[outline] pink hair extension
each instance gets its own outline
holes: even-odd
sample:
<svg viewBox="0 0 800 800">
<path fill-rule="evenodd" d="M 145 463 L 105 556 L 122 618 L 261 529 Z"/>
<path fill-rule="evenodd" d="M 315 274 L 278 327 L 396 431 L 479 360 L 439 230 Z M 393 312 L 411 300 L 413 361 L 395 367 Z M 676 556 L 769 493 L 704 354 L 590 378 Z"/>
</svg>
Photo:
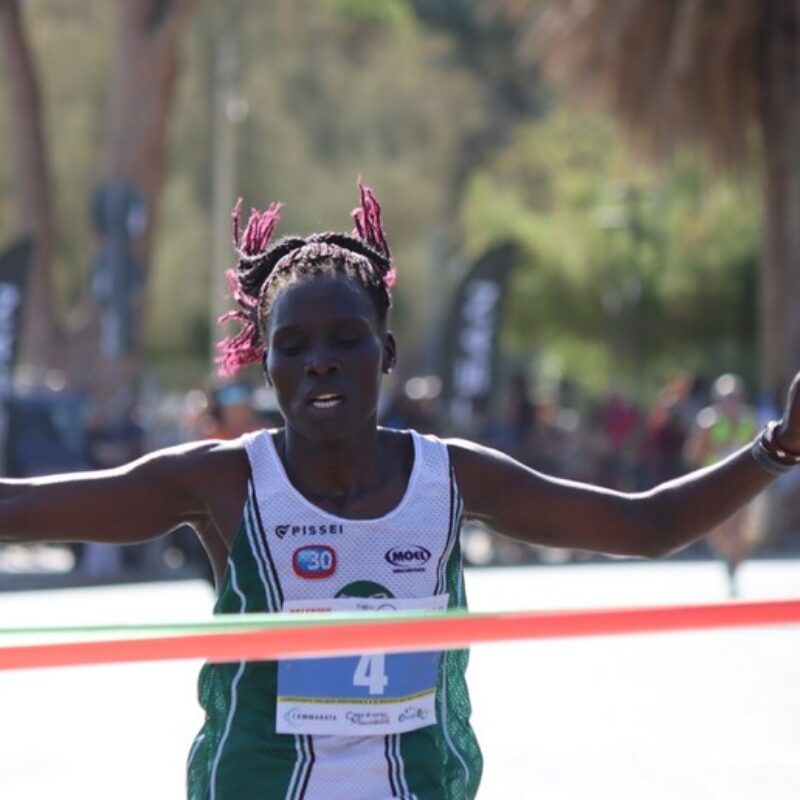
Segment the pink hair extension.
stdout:
<svg viewBox="0 0 800 800">
<path fill-rule="evenodd" d="M 360 194 L 360 205 L 352 211 L 352 216 L 355 222 L 354 234 L 375 248 L 389 259 L 390 253 L 381 221 L 381 207 L 372 189 L 364 184 L 362 178 L 359 174 L 357 184 Z M 395 280 L 392 276 L 392 285 Z M 385 281 L 389 276 L 388 272 Z"/>
<path fill-rule="evenodd" d="M 226 275 L 230 293 L 240 309 L 223 314 L 218 320 L 220 324 L 230 321 L 238 322 L 241 327 L 238 333 L 217 343 L 216 348 L 220 355 L 215 359 L 221 375 L 231 375 L 247 364 L 258 362 L 263 358 L 264 349 L 258 337 L 256 307 L 259 300 L 247 293 L 242 285 L 240 276 L 234 269 L 228 269 Z M 252 208 L 244 233 L 240 234 L 242 199 L 239 198 L 232 212 L 232 232 L 234 246 L 242 258 L 252 258 L 262 255 L 267 251 L 272 234 L 279 220 L 282 203 L 273 201 L 263 213 Z"/>
<path fill-rule="evenodd" d="M 228 321 L 237 321 L 241 326 L 240 331 L 232 337 L 227 337 L 216 344 L 216 349 L 219 354 L 214 360 L 219 367 L 218 371 L 221 376 L 229 376 L 234 374 L 241 368 L 253 363 L 259 363 L 264 357 L 264 346 L 259 343 L 255 318 L 250 318 L 241 311 L 231 311 L 219 317 L 218 322 L 222 324 Z"/>
<path fill-rule="evenodd" d="M 248 309 L 257 305 L 257 298 L 253 297 L 244 290 L 236 270 L 231 268 L 225 271 L 225 276 L 229 292 L 233 300 L 243 307 Z"/>
<path fill-rule="evenodd" d="M 275 227 L 280 218 L 280 211 L 284 204 L 279 202 L 272 202 L 265 211 L 261 212 L 252 207 L 248 222 L 241 239 L 237 246 L 241 253 L 246 256 L 257 256 L 266 252 L 271 237 Z M 233 222 L 234 242 L 237 242 L 240 222 L 241 198 L 235 206 L 233 214 Z"/>
<path fill-rule="evenodd" d="M 215 347 L 219 354 L 214 360 L 219 366 L 219 373 L 224 376 L 230 376 L 247 364 L 259 362 L 263 358 L 264 350 L 258 339 L 256 323 L 257 315 L 254 308 L 258 301 L 243 291 L 234 269 L 228 269 L 225 274 L 230 292 L 234 300 L 241 306 L 240 310 L 229 311 L 218 318 L 218 324 L 234 321 L 241 325 L 239 332 L 218 342 Z"/>
<path fill-rule="evenodd" d="M 243 203 L 243 198 L 239 197 L 231 213 L 232 225 L 232 236 L 234 249 L 239 250 L 241 241 L 240 238 L 240 232 L 241 210 Z"/>
</svg>

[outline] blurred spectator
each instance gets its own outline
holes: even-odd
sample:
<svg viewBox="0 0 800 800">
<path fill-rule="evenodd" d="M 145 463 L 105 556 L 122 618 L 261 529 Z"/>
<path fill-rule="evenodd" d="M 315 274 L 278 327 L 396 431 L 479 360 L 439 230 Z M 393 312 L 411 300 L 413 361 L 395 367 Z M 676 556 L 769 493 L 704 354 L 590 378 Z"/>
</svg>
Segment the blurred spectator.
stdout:
<svg viewBox="0 0 800 800">
<path fill-rule="evenodd" d="M 685 473 L 688 469 L 683 452 L 688 435 L 694 424 L 696 412 L 691 396 L 693 382 L 687 373 L 680 371 L 673 374 L 659 391 L 647 415 L 640 458 L 641 474 L 638 488 L 647 488 Z"/>
<path fill-rule="evenodd" d="M 115 467 L 140 457 L 144 452 L 144 430 L 138 420 L 135 408 L 129 408 L 122 414 L 109 419 L 99 417 L 96 414 L 90 418 L 88 428 L 88 444 L 91 459 L 94 469 L 105 469 Z"/>
<path fill-rule="evenodd" d="M 521 460 L 526 462 L 528 440 L 534 423 L 533 405 L 530 399 L 528 383 L 524 375 L 518 374 L 511 379 L 506 395 L 501 398 L 502 412 L 498 417 L 484 416 L 482 428 L 476 437 L 483 443 L 501 450 Z"/>
<path fill-rule="evenodd" d="M 246 433 L 263 428 L 263 422 L 254 408 L 252 388 L 243 383 L 221 384 L 212 391 L 210 402 L 204 407 L 197 405 L 192 439 L 234 439 Z"/>
<path fill-rule="evenodd" d="M 442 383 L 438 376 L 416 376 L 407 380 L 400 391 L 396 394 L 384 413 L 381 425 L 386 427 L 401 430 L 412 428 L 422 433 L 440 432 L 439 420 Z"/>
<path fill-rule="evenodd" d="M 696 423 L 686 443 L 684 454 L 688 464 L 694 467 L 704 467 L 716 462 L 737 450 L 754 439 L 758 428 L 755 410 L 745 402 L 744 384 L 739 376 L 728 373 L 717 378 L 712 389 L 712 404 L 701 410 L 697 416 Z M 731 597 L 737 595 L 736 573 L 739 566 L 763 536 L 763 501 L 752 503 L 712 531 L 707 538 L 713 553 L 725 561 Z"/>
<path fill-rule="evenodd" d="M 564 420 L 559 405 L 555 400 L 539 395 L 534 404 L 533 409 L 534 421 L 529 432 L 525 462 L 534 468 L 551 475 L 558 476 L 564 476 L 565 472 L 563 455 L 568 432 L 563 425 Z M 568 422 L 573 421 L 568 418 Z"/>
<path fill-rule="evenodd" d="M 638 408 L 617 389 L 612 389 L 598 410 L 599 429 L 604 436 L 598 457 L 600 472 L 597 476 L 585 476 L 585 480 L 598 480 L 602 485 L 621 490 L 631 489 L 635 483 L 635 458 L 638 453 L 638 434 L 640 427 L 640 414 Z"/>
</svg>

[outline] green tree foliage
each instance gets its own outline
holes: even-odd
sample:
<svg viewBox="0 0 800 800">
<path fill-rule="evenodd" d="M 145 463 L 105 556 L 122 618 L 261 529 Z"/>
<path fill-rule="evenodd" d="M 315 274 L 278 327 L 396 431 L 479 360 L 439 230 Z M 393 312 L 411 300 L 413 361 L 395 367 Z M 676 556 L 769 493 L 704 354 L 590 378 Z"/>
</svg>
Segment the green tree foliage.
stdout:
<svg viewBox="0 0 800 800">
<path fill-rule="evenodd" d="M 404 2 L 371 5 L 368 14 L 356 14 L 358 3 L 240 0 L 222 5 L 207 0 L 199 9 L 185 38 L 180 83 L 170 130 L 170 154 L 149 289 L 145 343 L 149 364 L 188 361 L 207 367 L 209 338 L 218 336 L 209 323 L 213 53 L 221 25 L 231 25 L 240 44 L 240 101 L 247 114 L 237 126 L 237 188 L 248 205 L 263 205 L 276 198 L 287 202 L 279 233 L 351 228 L 350 210 L 356 203 L 355 177 L 360 173 L 375 186 L 386 207 L 386 223 L 400 272 L 396 323 L 410 348 L 419 342 L 427 289 L 432 235 L 453 215 L 447 200 L 460 136 L 480 125 L 480 113 L 471 101 L 475 93 L 475 78 L 452 68 L 452 42 L 423 28 Z M 109 49 L 113 40 L 113 14 L 103 0 L 40 0 L 27 8 L 33 48 L 40 64 L 49 144 L 53 159 L 58 224 L 55 272 L 61 317 L 80 315 L 88 300 L 89 271 L 96 247 L 88 216 L 89 197 L 103 174 L 107 149 Z M 0 208 L 11 207 L 9 164 L 0 163 Z M 13 238 L 13 213 L 0 215 L 0 242 Z M 6 127 L 0 124 L 0 151 L 8 152 Z"/>
<path fill-rule="evenodd" d="M 357 22 L 372 21 L 380 24 L 401 25 L 407 25 L 411 21 L 412 11 L 407 0 L 383 0 L 377 3 L 372 0 L 322 0 L 322 4 L 334 11 L 350 17 Z M 305 2 L 314 2 L 314 0 L 305 0 Z"/>
<path fill-rule="evenodd" d="M 111 10 L 106 3 L 96 2 L 42 2 L 25 5 L 26 27 L 37 62 L 45 121 L 47 144 L 54 174 L 53 185 L 57 243 L 54 255 L 53 274 L 57 301 L 63 316 L 79 312 L 80 300 L 85 295 L 93 243 L 88 213 L 90 192 L 102 173 L 107 121 L 105 89 L 111 33 Z M 10 166 L 5 159 L 0 159 L 0 243 L 7 242 L 17 234 Z M 9 154 L 10 148 L 7 114 L 0 115 L 0 153 Z M 0 79 L 0 107 L 5 111 L 9 107 L 4 82 Z"/>
<path fill-rule="evenodd" d="M 512 144 L 472 178 L 463 211 L 463 228 L 469 232 L 468 250 L 476 254 L 492 242 L 510 237 L 522 244 L 526 258 L 517 273 L 506 337 L 508 352 L 529 353 L 533 342 L 543 362 L 599 387 L 610 381 L 636 389 L 657 380 L 660 372 L 678 365 L 711 375 L 733 368 L 751 377 L 755 346 L 754 290 L 758 245 L 758 205 L 753 188 L 711 179 L 699 159 L 684 153 L 669 170 L 657 171 L 634 161 L 620 144 L 614 128 L 609 121 L 562 108 L 543 122 L 519 126 Z"/>
<path fill-rule="evenodd" d="M 248 205 L 264 206 L 274 198 L 287 202 L 278 234 L 352 227 L 349 211 L 356 203 L 355 177 L 360 173 L 376 188 L 386 207 L 386 223 L 399 271 L 396 324 L 409 349 L 419 342 L 425 303 L 414 302 L 427 293 L 432 235 L 451 214 L 446 202 L 458 137 L 481 121 L 471 102 L 474 80 L 450 69 L 450 42 L 429 35 L 411 16 L 392 23 L 342 12 L 337 3 L 296 3 L 284 0 L 272 3 L 268 14 L 260 2 L 242 0 L 227 23 L 235 26 L 241 46 L 240 95 L 248 114 L 237 126 L 237 188 Z M 166 287 L 197 286 L 198 276 L 208 284 L 208 248 L 210 172 L 210 87 L 213 70 L 211 55 L 219 21 L 207 5 L 190 33 L 182 84 L 173 127 L 172 165 L 166 188 L 163 235 L 156 253 L 159 290 L 153 296 L 147 349 L 152 357 L 169 358 L 190 350 L 199 361 L 207 358 L 209 332 L 207 302 L 201 291 L 168 293 Z M 202 260 L 183 257 L 168 236 L 200 243 L 190 251 Z"/>
<path fill-rule="evenodd" d="M 400 275 L 395 324 L 406 352 L 420 345 L 442 281 L 431 273 L 433 238 L 450 224 L 448 243 L 473 256 L 493 242 L 511 236 L 522 244 L 527 261 L 518 272 L 505 342 L 510 355 L 528 360 L 532 351 L 574 375 L 600 383 L 607 371 L 629 377 L 653 374 L 669 363 L 709 372 L 735 368 L 746 373 L 753 342 L 753 304 L 758 204 L 751 188 L 722 183 L 703 172 L 697 159 L 685 155 L 663 174 L 632 162 L 610 123 L 563 108 L 551 113 L 552 98 L 539 81 L 536 61 L 518 61 L 514 28 L 487 14 L 475 0 L 272 0 L 240 0 L 223 4 L 205 0 L 194 17 L 184 41 L 182 71 L 171 127 L 169 167 L 161 206 L 148 305 L 146 350 L 150 364 L 207 371 L 209 338 L 216 335 L 209 324 L 213 54 L 222 27 L 230 26 L 240 44 L 239 109 L 244 117 L 237 125 L 237 188 L 249 206 L 280 199 L 287 202 L 279 233 L 349 228 L 358 172 L 378 189 Z M 62 317 L 82 313 L 95 246 L 88 219 L 88 200 L 105 164 L 112 14 L 105 0 L 40 0 L 27 4 L 32 42 L 39 61 L 57 192 L 58 238 L 55 275 Z M 9 165 L 0 159 L 0 243 L 13 237 Z M 0 114 L 0 152 L 7 153 L 7 127 Z"/>
</svg>

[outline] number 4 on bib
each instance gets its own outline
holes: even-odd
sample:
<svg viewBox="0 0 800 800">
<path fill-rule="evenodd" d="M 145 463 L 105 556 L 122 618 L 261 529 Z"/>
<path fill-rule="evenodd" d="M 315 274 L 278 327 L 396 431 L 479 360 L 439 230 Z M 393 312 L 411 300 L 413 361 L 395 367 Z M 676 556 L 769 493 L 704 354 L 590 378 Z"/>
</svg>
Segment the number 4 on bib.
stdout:
<svg viewBox="0 0 800 800">
<path fill-rule="evenodd" d="M 278 665 L 277 705 L 275 727 L 277 733 L 318 735 L 379 736 L 403 733 L 436 724 L 436 694 L 440 672 L 441 652 L 425 651 L 369 654 L 312 659 L 283 659 Z M 326 600 L 292 600 L 284 602 L 284 611 L 296 612 L 329 610 L 343 612 L 386 612 L 387 598 L 335 598 Z M 448 606 L 447 594 L 423 598 L 391 598 L 392 610 L 400 612 L 417 610 L 442 611 Z"/>
<path fill-rule="evenodd" d="M 353 685 L 368 689 L 370 695 L 383 695 L 389 682 L 385 669 L 385 654 L 374 654 L 372 655 L 364 655 L 360 657 L 353 675 Z"/>
</svg>

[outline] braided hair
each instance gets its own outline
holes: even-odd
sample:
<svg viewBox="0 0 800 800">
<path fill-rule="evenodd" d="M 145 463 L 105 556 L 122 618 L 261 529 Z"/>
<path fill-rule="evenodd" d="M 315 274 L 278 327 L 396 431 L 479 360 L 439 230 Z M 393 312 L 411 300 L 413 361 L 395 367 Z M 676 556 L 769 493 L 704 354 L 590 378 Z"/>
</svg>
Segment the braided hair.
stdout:
<svg viewBox="0 0 800 800">
<path fill-rule="evenodd" d="M 226 273 L 231 293 L 238 308 L 220 317 L 219 322 L 236 321 L 240 326 L 239 332 L 217 343 L 219 372 L 223 375 L 231 375 L 247 364 L 261 362 L 265 354 L 267 317 L 281 289 L 306 278 L 326 275 L 347 277 L 358 282 L 372 300 L 380 324 L 385 323 L 391 303 L 391 290 L 396 280 L 391 256 L 382 226 L 380 206 L 371 188 L 365 185 L 359 175 L 360 204 L 352 213 L 356 228 L 351 234 L 336 232 L 315 233 L 305 237 L 287 236 L 270 245 L 270 239 L 280 217 L 281 203 L 272 203 L 263 213 L 253 208 L 244 231 L 240 236 L 241 198 L 232 212 L 233 241 L 238 257 L 237 265 Z"/>
</svg>

